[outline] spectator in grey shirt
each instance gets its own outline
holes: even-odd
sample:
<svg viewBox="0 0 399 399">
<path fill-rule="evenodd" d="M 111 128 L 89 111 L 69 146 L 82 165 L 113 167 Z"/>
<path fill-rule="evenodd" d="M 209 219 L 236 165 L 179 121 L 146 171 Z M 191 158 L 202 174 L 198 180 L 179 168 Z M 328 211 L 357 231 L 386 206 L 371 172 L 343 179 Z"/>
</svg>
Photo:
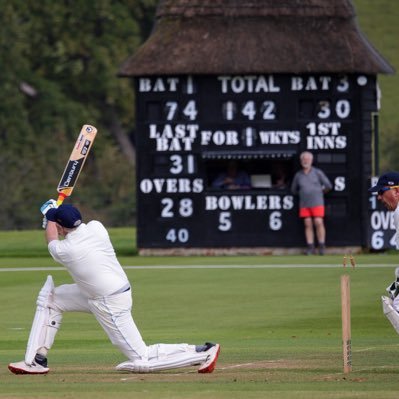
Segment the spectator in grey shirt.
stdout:
<svg viewBox="0 0 399 399">
<path fill-rule="evenodd" d="M 326 232 L 324 224 L 325 207 L 324 204 L 324 194 L 332 189 L 332 185 L 330 181 L 323 171 L 313 166 L 313 154 L 307 151 L 300 153 L 300 161 L 302 169 L 297 172 L 294 177 L 291 186 L 292 194 L 299 194 L 299 217 L 303 219 L 304 223 L 305 235 L 307 246 L 306 254 L 310 255 L 315 253 L 315 249 L 314 228 L 315 228 L 318 244 L 319 254 L 324 256 L 325 246 L 325 242 Z"/>
</svg>

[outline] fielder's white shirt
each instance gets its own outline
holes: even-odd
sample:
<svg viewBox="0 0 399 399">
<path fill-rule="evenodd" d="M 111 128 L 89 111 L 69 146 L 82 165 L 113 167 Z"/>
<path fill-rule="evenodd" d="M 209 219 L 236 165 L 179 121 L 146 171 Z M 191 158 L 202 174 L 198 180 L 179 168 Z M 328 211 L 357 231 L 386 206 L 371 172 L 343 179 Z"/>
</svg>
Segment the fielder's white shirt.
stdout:
<svg viewBox="0 0 399 399">
<path fill-rule="evenodd" d="M 398 205 L 394 212 L 393 219 L 394 217 L 394 223 L 396 230 L 395 240 L 396 248 L 397 249 L 399 250 L 399 205 Z"/>
<path fill-rule="evenodd" d="M 110 295 L 124 288 L 129 286 L 129 281 L 123 269 L 118 261 L 107 231 L 101 223 L 97 221 L 92 221 L 86 224 L 82 223 L 77 229 L 68 234 L 64 240 L 53 240 L 48 245 L 49 252 L 56 262 L 60 263 L 66 267 L 75 282 L 84 294 L 89 298 L 93 298 Z"/>
</svg>

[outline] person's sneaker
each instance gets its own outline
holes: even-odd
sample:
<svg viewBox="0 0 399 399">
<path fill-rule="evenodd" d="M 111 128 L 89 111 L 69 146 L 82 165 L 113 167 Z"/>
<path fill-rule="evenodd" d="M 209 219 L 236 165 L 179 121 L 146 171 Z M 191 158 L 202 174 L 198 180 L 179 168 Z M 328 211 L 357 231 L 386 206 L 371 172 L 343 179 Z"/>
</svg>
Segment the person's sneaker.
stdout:
<svg viewBox="0 0 399 399">
<path fill-rule="evenodd" d="M 205 362 L 201 364 L 200 368 L 198 369 L 198 373 L 212 373 L 215 368 L 218 358 L 220 351 L 220 344 L 215 344 L 207 343 L 205 344 L 210 346 L 210 348 L 206 351 L 209 353 Z"/>
<path fill-rule="evenodd" d="M 206 342 L 205 344 L 201 345 L 197 345 L 196 348 L 196 352 L 204 352 L 209 350 L 210 348 L 215 346 L 215 344 L 210 342 Z"/>
<path fill-rule="evenodd" d="M 323 256 L 325 253 L 325 245 L 323 244 L 321 245 L 319 245 L 319 255 Z"/>
<path fill-rule="evenodd" d="M 42 366 L 46 368 L 48 367 L 48 362 L 47 357 L 38 353 L 35 355 L 34 362 L 37 364 Z"/>
<path fill-rule="evenodd" d="M 307 248 L 304 253 L 306 255 L 313 255 L 315 252 L 315 248 L 313 244 L 309 244 L 307 247 Z"/>
<path fill-rule="evenodd" d="M 31 366 L 27 364 L 23 361 L 22 361 L 14 363 L 9 363 L 8 368 L 12 373 L 17 374 L 46 374 L 48 373 L 50 369 L 39 364 L 35 362 L 33 362 Z"/>
</svg>

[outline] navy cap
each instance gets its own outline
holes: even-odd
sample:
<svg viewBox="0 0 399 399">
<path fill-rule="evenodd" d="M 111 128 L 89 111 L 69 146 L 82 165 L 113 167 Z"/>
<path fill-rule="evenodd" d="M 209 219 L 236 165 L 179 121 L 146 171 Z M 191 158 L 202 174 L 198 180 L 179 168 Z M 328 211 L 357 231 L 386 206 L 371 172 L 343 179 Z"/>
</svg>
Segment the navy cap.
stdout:
<svg viewBox="0 0 399 399">
<path fill-rule="evenodd" d="M 79 226 L 82 222 L 82 218 L 80 213 L 78 209 L 71 205 L 63 204 L 57 208 L 53 208 L 49 210 L 46 214 L 47 220 L 58 223 L 60 225 L 66 228 L 75 228 Z"/>
<path fill-rule="evenodd" d="M 382 189 L 382 188 L 387 187 L 399 186 L 399 173 L 395 172 L 388 172 L 384 174 L 378 179 L 378 180 L 376 185 L 368 189 L 369 192 L 377 192 Z"/>
</svg>

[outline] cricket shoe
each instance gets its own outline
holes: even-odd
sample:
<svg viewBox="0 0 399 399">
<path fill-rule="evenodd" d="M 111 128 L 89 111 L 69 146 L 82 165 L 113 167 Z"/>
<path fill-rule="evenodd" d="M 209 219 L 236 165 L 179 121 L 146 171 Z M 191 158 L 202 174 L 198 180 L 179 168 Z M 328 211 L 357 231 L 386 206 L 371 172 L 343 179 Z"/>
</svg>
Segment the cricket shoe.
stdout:
<svg viewBox="0 0 399 399">
<path fill-rule="evenodd" d="M 207 343 L 207 345 L 213 345 L 207 351 L 208 355 L 204 363 L 203 362 L 198 370 L 198 373 L 212 373 L 214 370 L 216 366 L 216 362 L 217 362 L 220 351 L 220 345 L 218 344 L 211 344 Z"/>
<path fill-rule="evenodd" d="M 8 368 L 12 373 L 17 374 L 46 374 L 48 373 L 50 369 L 39 364 L 34 362 L 30 365 L 27 364 L 23 361 L 22 361 L 14 363 L 9 363 Z"/>
</svg>

